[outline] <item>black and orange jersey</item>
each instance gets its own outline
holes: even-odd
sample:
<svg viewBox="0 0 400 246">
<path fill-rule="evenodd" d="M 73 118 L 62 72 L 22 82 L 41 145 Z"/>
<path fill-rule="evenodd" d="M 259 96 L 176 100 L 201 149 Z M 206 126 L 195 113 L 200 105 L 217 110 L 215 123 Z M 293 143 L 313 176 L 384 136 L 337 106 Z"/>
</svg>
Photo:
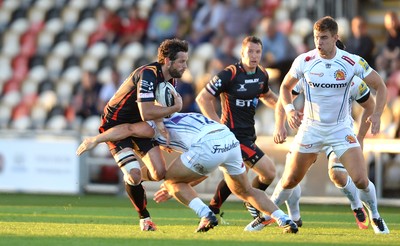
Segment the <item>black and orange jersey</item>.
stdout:
<svg viewBox="0 0 400 246">
<path fill-rule="evenodd" d="M 255 122 L 254 118 L 260 95 L 269 92 L 269 77 L 267 71 L 262 66 L 258 66 L 255 73 L 247 73 L 240 62 L 239 62 L 225 68 L 225 69 L 212 78 L 212 79 L 206 86 L 207 91 L 216 97 L 220 96 L 222 109 L 221 122 L 228 126 L 238 139 L 240 141 L 247 139 L 255 140 Z"/>
<path fill-rule="evenodd" d="M 100 127 L 107 129 L 116 125 L 124 123 L 133 123 L 142 121 L 137 102 L 146 102 L 155 100 L 155 89 L 159 83 L 165 81 L 161 66 L 157 61 L 140 67 L 131 73 L 120 86 L 117 91 L 104 108 L 104 112 L 102 116 L 102 126 Z M 169 82 L 175 86 L 175 80 L 171 79 Z"/>
</svg>

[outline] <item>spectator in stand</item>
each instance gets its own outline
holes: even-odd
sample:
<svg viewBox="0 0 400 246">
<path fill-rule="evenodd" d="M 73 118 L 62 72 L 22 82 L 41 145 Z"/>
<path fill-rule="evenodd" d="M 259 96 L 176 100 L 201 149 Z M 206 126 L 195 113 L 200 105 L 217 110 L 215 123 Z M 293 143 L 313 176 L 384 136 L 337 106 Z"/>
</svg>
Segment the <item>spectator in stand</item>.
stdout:
<svg viewBox="0 0 400 246">
<path fill-rule="evenodd" d="M 174 0 L 158 0 L 154 12 L 150 15 L 148 28 L 147 29 L 147 37 L 148 41 L 153 42 L 151 43 L 159 44 L 166 39 L 174 38 L 178 34 L 179 22 L 180 18 L 178 13 L 175 11 Z"/>
<path fill-rule="evenodd" d="M 261 38 L 263 45 L 263 55 L 262 62 L 263 66 L 270 68 L 275 68 L 279 70 L 280 74 L 279 83 L 281 82 L 286 74 L 289 70 L 292 63 L 297 54 L 295 49 L 286 35 L 278 30 L 276 23 L 272 18 L 267 17 L 261 20 L 261 24 L 262 32 L 263 36 Z"/>
<path fill-rule="evenodd" d="M 121 84 L 121 80 L 120 75 L 115 67 L 111 67 L 111 76 L 110 81 L 102 86 L 99 93 L 98 108 L 98 112 L 102 112 L 107 103 L 115 93 Z"/>
<path fill-rule="evenodd" d="M 220 62 L 222 67 L 226 67 L 231 64 L 235 63 L 240 59 L 234 55 L 234 49 L 237 43 L 236 44 L 236 40 L 234 37 L 226 36 L 222 38 L 221 43 L 221 44 L 217 46 L 216 50 L 215 59 L 219 62 Z"/>
<path fill-rule="evenodd" d="M 210 42 L 217 33 L 218 29 L 222 24 L 225 17 L 226 12 L 226 7 L 223 1 L 219 0 L 207 0 L 204 5 L 200 7 L 193 21 L 192 27 L 191 44 L 196 45 L 206 42 Z"/>
<path fill-rule="evenodd" d="M 148 23 L 148 20 L 140 16 L 138 6 L 134 3 L 129 10 L 128 13 L 128 18 L 122 20 L 122 36 L 120 41 L 121 47 L 122 47 L 127 44 L 133 42 L 140 42 L 144 41 L 145 36 Z"/>
<path fill-rule="evenodd" d="M 239 0 L 235 1 L 230 1 L 228 5 L 227 5 L 225 18 L 223 19 L 222 24 L 218 33 L 222 37 L 228 36 L 232 37 L 242 39 L 242 37 L 252 34 L 256 28 L 260 21 L 261 15 L 257 7 L 256 8 L 255 0 Z"/>
<path fill-rule="evenodd" d="M 98 42 L 104 42 L 110 45 L 115 44 L 120 39 L 122 31 L 122 27 L 121 20 L 117 13 L 103 6 L 98 8 L 96 15 L 96 18 L 99 24 L 97 31 L 90 35 L 89 41 L 89 45 Z"/>
<path fill-rule="evenodd" d="M 77 116 L 83 119 L 93 115 L 99 115 L 101 111 L 98 110 L 99 95 L 100 89 L 101 91 L 102 84 L 98 81 L 95 73 L 90 71 L 84 71 L 81 82 L 77 84 L 76 88 L 74 89 L 73 106 L 75 110 Z"/>
<path fill-rule="evenodd" d="M 347 51 L 351 53 L 356 54 L 364 58 L 368 62 L 369 66 L 370 64 L 373 68 L 375 63 L 374 60 L 374 52 L 375 44 L 372 38 L 368 33 L 367 28 L 367 24 L 365 20 L 362 16 L 357 16 L 352 19 L 351 24 L 352 35 L 347 41 L 347 48 L 346 46 Z"/>
<path fill-rule="evenodd" d="M 400 97 L 400 55 L 394 59 L 392 60 L 390 69 L 389 70 L 389 75 L 387 80 L 386 83 L 388 94 L 387 101 L 388 105 L 391 105 L 396 99 Z"/>
<path fill-rule="evenodd" d="M 384 20 L 385 28 L 387 32 L 387 36 L 386 43 L 383 49 L 379 55 L 376 59 L 376 67 L 378 71 L 383 78 L 386 78 L 390 65 L 391 61 L 400 55 L 400 22 L 397 14 L 393 11 L 390 11 L 385 14 Z"/>
</svg>

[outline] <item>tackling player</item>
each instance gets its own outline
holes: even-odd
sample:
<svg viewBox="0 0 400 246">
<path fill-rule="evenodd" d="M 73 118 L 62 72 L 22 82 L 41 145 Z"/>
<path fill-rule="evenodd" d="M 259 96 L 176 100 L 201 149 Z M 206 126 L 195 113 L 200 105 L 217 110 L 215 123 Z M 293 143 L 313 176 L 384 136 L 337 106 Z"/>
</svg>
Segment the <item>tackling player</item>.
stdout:
<svg viewBox="0 0 400 246">
<path fill-rule="evenodd" d="M 164 118 L 163 122 L 169 133 L 169 140 L 158 132 L 154 122 L 141 122 L 133 124 L 125 124 L 117 126 L 94 137 L 88 138 L 78 147 L 77 154 L 79 155 L 86 151 L 95 147 L 98 143 L 106 141 L 116 141 L 131 136 L 146 138 L 153 138 L 161 145 L 182 153 L 179 157 L 175 159 L 167 169 L 162 189 L 155 194 L 155 201 L 160 202 L 168 199 L 170 194 L 183 204 L 191 208 L 201 219 L 196 232 L 204 232 L 218 225 L 218 221 L 215 215 L 206 204 L 202 202 L 191 185 L 199 183 L 206 178 L 208 174 L 219 167 L 222 171 L 228 187 L 241 199 L 249 202 L 262 212 L 269 215 L 288 233 L 296 233 L 298 229 L 296 224 L 281 210 L 271 201 L 265 193 L 250 186 L 245 168 L 242 159 L 239 142 L 231 131 L 224 125 L 209 119 L 198 113 L 175 113 L 169 118 Z"/>
</svg>

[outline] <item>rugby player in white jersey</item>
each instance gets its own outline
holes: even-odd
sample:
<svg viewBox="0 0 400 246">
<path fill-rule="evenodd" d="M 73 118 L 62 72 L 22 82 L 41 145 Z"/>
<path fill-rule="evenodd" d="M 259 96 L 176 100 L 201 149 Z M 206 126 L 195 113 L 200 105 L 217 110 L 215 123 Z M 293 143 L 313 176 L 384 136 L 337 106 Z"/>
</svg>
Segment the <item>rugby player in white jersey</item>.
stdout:
<svg viewBox="0 0 400 246">
<path fill-rule="evenodd" d="M 165 118 L 163 122 L 168 134 L 162 135 L 157 129 L 164 130 L 163 126 L 158 126 L 152 121 L 118 125 L 96 136 L 85 139 L 76 151 L 78 155 L 94 147 L 100 142 L 115 141 L 131 136 L 143 138 L 154 138 L 160 145 L 182 153 L 182 154 L 171 163 L 167 170 L 162 188 L 155 195 L 155 200 L 160 203 L 172 196 L 183 204 L 191 208 L 202 219 L 195 232 L 205 232 L 219 224 L 215 215 L 210 209 L 197 195 L 191 185 L 198 183 L 205 179 L 207 175 L 219 167 L 222 171 L 225 179 L 232 192 L 241 199 L 250 203 L 262 212 L 271 216 L 286 233 L 296 233 L 298 229 L 297 225 L 281 210 L 273 203 L 263 191 L 251 187 L 242 158 L 239 142 L 229 128 L 222 124 L 207 118 L 201 114 L 195 113 L 176 113 L 169 118 Z"/>
<path fill-rule="evenodd" d="M 273 200 L 275 204 L 281 204 L 289 198 L 294 188 L 303 178 L 321 150 L 326 146 L 330 146 L 345 168 L 358 189 L 361 199 L 368 210 L 372 226 L 376 234 L 388 234 L 389 230 L 386 224 L 379 214 L 374 184 L 368 179 L 367 170 L 360 145 L 351 126 L 351 116 L 348 109 L 352 77 L 357 76 L 364 80 L 367 85 L 376 91 L 376 102 L 374 110 L 367 120 L 371 125 L 371 134 L 377 134 L 380 130 L 380 119 L 386 103 L 386 87 L 381 77 L 367 63 L 363 58 L 339 49 L 335 45 L 338 38 L 338 25 L 332 17 L 327 16 L 320 19 L 314 24 L 314 40 L 316 48 L 297 57 L 293 63 L 280 88 L 280 100 L 286 113 L 288 124 L 293 129 L 298 129 L 290 150 L 291 154 L 286 163 L 284 172 L 281 179 L 274 191 Z M 304 115 L 295 109 L 292 103 L 292 90 L 301 78 L 306 80 Z M 284 137 L 277 142 L 284 141 Z"/>
</svg>

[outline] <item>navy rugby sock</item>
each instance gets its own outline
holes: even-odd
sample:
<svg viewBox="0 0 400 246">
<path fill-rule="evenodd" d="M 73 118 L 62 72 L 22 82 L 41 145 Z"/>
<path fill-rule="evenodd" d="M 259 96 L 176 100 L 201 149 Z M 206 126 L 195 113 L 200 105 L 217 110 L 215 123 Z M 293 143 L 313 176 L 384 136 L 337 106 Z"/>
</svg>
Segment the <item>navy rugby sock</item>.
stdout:
<svg viewBox="0 0 400 246">
<path fill-rule="evenodd" d="M 232 193 L 228 187 L 224 179 L 222 180 L 221 180 L 214 195 L 214 196 L 210 202 L 209 207 L 214 213 L 215 214 L 219 214 L 220 212 L 220 208 L 225 201 L 229 196 Z"/>
<path fill-rule="evenodd" d="M 134 186 L 125 183 L 125 188 L 128 195 L 131 201 L 139 215 L 139 218 L 142 219 L 149 217 L 150 217 L 150 215 L 146 207 L 147 205 L 147 199 L 146 194 L 144 188 L 141 184 Z"/>
</svg>

